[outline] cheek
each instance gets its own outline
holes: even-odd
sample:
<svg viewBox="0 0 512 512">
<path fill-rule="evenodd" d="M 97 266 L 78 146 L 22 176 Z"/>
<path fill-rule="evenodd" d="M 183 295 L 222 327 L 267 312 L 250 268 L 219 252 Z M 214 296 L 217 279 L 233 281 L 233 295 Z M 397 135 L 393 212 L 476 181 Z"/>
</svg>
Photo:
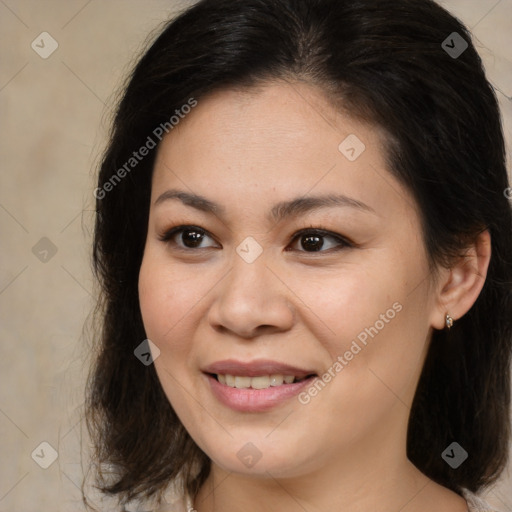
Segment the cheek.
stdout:
<svg viewBox="0 0 512 512">
<path fill-rule="evenodd" d="M 393 302 L 383 290 L 379 295 L 375 291 L 371 294 L 348 294 L 342 303 L 346 305 L 347 315 L 335 308 L 328 311 L 326 302 L 320 311 L 326 315 L 331 314 L 331 326 L 337 335 L 329 337 L 326 347 L 332 362 L 320 377 L 326 386 L 311 387 L 300 398 L 307 411 L 307 417 L 304 421 L 310 423 L 310 428 L 319 429 L 316 425 L 318 418 L 326 418 L 325 429 L 322 434 L 333 446 L 355 442 L 374 432 L 398 416 L 407 414 L 423 363 L 426 334 L 417 318 L 416 308 L 408 306 L 406 294 L 397 294 L 398 300 Z"/>
<path fill-rule="evenodd" d="M 197 302 L 197 294 L 192 286 L 188 286 L 185 279 L 172 270 L 168 262 L 159 257 L 149 250 L 145 253 L 139 274 L 139 299 L 141 312 L 146 335 L 160 350 L 160 354 L 154 363 L 157 374 L 165 394 L 176 411 L 187 411 L 186 395 L 182 393 L 181 389 L 188 376 L 188 370 L 187 361 L 192 348 L 187 333 L 191 328 L 190 317 L 193 307 Z"/>
<path fill-rule="evenodd" d="M 145 254 L 140 270 L 138 287 L 139 291 L 139 300 L 142 317 L 147 336 L 155 342 L 158 342 L 164 332 L 165 332 L 166 325 L 168 330 L 171 325 L 169 321 L 168 313 L 169 299 L 166 284 L 164 279 L 157 279 L 161 273 L 161 269 L 155 263 L 151 257 Z"/>
<path fill-rule="evenodd" d="M 309 280 L 303 278 L 297 279 L 293 286 L 294 292 L 303 304 L 301 308 L 309 320 L 309 328 L 327 347 L 333 359 L 350 348 L 351 341 L 361 334 L 360 338 L 364 342 L 366 328 L 370 328 L 376 323 L 379 332 L 386 330 L 391 323 L 395 323 L 400 305 L 393 307 L 394 303 L 403 301 L 404 292 L 401 280 L 402 276 L 395 276 L 387 281 L 383 280 L 383 270 L 370 272 L 366 269 L 351 267 L 346 269 L 338 269 L 329 274 Z"/>
<path fill-rule="evenodd" d="M 197 290 L 197 282 L 184 279 L 183 272 L 180 276 L 166 261 L 152 255 L 150 250 L 144 257 L 139 274 L 139 297 L 140 307 L 146 334 L 160 349 L 163 354 L 169 351 L 179 351 L 189 345 L 178 341 L 184 337 L 178 335 L 187 324 L 187 317 L 191 314 L 201 295 L 201 290 Z"/>
<path fill-rule="evenodd" d="M 337 379 L 333 388 L 341 386 L 339 392 L 349 400 L 360 392 L 372 401 L 371 395 L 380 396 L 379 388 L 385 389 L 386 385 L 401 396 L 407 395 L 422 366 L 429 331 L 426 320 L 428 291 L 425 283 L 414 289 L 415 284 L 421 281 L 417 267 L 404 265 L 401 271 L 395 270 L 398 266 L 387 267 L 382 263 L 372 269 L 368 267 L 358 272 L 355 267 L 309 283 L 298 281 L 294 290 L 306 305 L 304 319 L 315 338 L 321 342 L 328 353 L 331 364 L 325 370 L 337 376 L 343 374 L 343 378 Z M 354 391 L 345 394 L 345 386 L 351 387 Z"/>
</svg>

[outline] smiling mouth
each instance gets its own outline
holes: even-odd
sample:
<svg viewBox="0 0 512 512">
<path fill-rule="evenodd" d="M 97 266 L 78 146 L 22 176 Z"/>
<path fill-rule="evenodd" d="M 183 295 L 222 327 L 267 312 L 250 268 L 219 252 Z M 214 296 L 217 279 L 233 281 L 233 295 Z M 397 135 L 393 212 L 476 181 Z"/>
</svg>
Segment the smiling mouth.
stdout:
<svg viewBox="0 0 512 512">
<path fill-rule="evenodd" d="M 243 389 L 253 389 L 257 390 L 289 385 L 302 382 L 311 378 L 316 377 L 316 374 L 310 374 L 302 377 L 298 377 L 291 375 L 276 374 L 256 376 L 252 377 L 248 376 L 239 376 L 227 374 L 210 374 L 209 375 L 217 380 L 219 383 L 232 388 Z"/>
</svg>

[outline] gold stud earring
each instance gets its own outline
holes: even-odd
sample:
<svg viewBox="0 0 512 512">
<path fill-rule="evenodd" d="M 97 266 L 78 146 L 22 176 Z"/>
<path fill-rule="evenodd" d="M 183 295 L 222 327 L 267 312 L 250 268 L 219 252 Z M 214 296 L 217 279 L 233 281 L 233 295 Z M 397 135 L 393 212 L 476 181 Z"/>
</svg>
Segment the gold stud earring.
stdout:
<svg viewBox="0 0 512 512">
<path fill-rule="evenodd" d="M 450 330 L 453 325 L 454 322 L 452 317 L 447 313 L 445 319 L 445 324 L 447 329 Z"/>
</svg>

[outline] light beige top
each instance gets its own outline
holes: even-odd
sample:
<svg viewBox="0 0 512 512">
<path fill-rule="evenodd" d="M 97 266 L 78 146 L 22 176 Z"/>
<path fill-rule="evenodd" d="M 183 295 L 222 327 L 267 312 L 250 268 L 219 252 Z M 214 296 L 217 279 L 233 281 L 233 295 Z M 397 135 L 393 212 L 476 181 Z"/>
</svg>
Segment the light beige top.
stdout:
<svg viewBox="0 0 512 512">
<path fill-rule="evenodd" d="M 464 490 L 463 493 L 468 505 L 469 512 L 497 512 L 491 506 L 482 499 L 477 496 L 476 495 Z"/>
</svg>

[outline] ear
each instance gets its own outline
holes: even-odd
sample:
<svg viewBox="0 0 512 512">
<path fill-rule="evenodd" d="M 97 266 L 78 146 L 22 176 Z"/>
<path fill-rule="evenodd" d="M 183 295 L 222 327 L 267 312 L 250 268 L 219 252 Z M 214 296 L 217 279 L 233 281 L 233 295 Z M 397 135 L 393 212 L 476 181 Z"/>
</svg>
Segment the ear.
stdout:
<svg viewBox="0 0 512 512">
<path fill-rule="evenodd" d="M 431 324 L 433 328 L 440 330 L 445 329 L 445 318 L 447 313 L 453 318 L 454 322 L 466 314 L 476 301 L 484 285 L 491 256 L 491 239 L 489 231 L 485 230 L 481 233 L 463 256 L 449 269 L 441 273 L 441 278 L 438 285 L 437 305 L 432 314 Z"/>
</svg>

